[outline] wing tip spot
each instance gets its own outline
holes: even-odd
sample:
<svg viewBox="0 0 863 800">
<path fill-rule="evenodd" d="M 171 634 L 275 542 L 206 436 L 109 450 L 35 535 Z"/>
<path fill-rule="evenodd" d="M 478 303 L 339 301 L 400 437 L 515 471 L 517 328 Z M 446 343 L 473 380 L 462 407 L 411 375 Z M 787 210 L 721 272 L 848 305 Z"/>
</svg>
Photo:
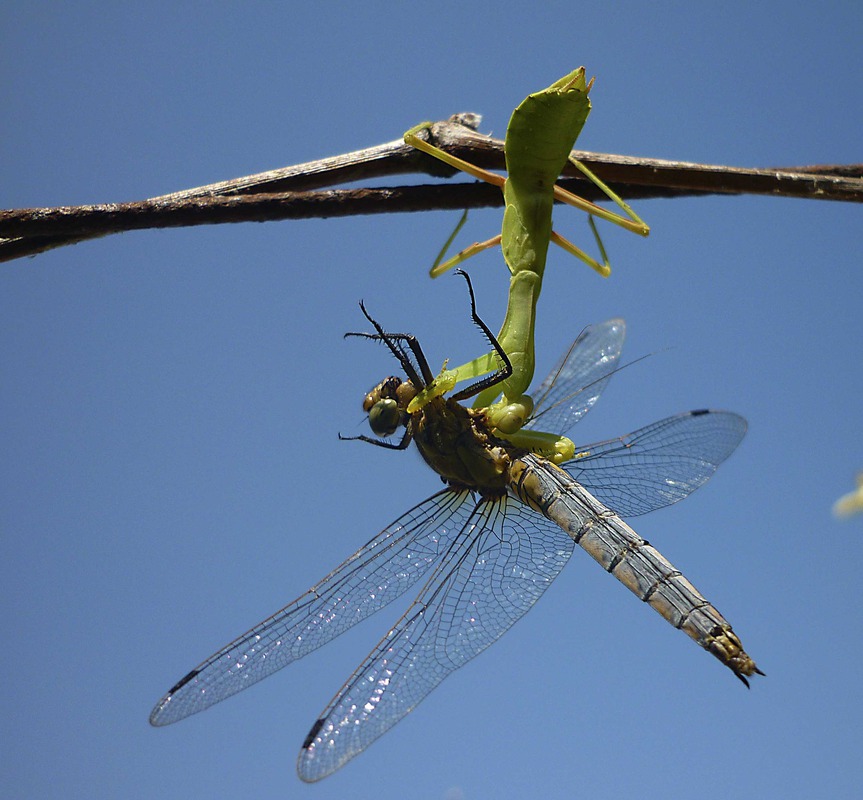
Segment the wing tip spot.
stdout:
<svg viewBox="0 0 863 800">
<path fill-rule="evenodd" d="M 200 673 L 200 669 L 194 669 L 176 683 L 166 694 L 166 698 L 169 698 L 191 681 Z"/>
<path fill-rule="evenodd" d="M 324 724 L 325 720 L 322 717 L 315 722 L 303 743 L 301 749 L 306 750 L 310 749 L 310 748 Z"/>
</svg>

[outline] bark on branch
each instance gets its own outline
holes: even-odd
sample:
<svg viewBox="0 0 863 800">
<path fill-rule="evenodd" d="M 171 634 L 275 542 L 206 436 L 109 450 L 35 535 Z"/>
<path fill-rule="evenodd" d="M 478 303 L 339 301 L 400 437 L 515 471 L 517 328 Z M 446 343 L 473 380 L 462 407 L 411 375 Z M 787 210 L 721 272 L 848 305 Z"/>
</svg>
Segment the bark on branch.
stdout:
<svg viewBox="0 0 863 800">
<path fill-rule="evenodd" d="M 433 184 L 376 188 L 324 189 L 338 184 L 402 174 L 429 174 L 440 178 L 455 174 L 451 168 L 397 140 L 351 153 L 164 195 L 137 202 L 0 211 L 0 261 L 6 261 L 89 239 L 129 230 L 227 223 L 487 207 L 503 205 L 501 192 L 495 187 L 474 183 Z M 756 194 L 863 203 L 863 164 L 750 169 L 578 151 L 573 154 L 627 200 L 712 194 Z M 459 157 L 489 169 L 505 169 L 503 142 L 476 132 L 479 116 L 467 113 L 429 126 L 428 140 Z M 605 197 L 573 167 L 567 165 L 561 185 L 592 201 Z"/>
</svg>

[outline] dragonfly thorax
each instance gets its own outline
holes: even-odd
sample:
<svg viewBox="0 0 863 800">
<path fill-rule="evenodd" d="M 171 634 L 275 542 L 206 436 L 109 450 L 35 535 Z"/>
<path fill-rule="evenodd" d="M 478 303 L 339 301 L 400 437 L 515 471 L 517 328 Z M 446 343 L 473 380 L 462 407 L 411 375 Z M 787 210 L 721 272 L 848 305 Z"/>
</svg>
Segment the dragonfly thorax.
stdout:
<svg viewBox="0 0 863 800">
<path fill-rule="evenodd" d="M 508 483 L 512 446 L 493 436 L 484 412 L 466 408 L 450 398 L 436 397 L 411 417 L 413 438 L 422 456 L 429 466 L 451 485 L 472 489 L 486 496 L 504 494 Z"/>
</svg>

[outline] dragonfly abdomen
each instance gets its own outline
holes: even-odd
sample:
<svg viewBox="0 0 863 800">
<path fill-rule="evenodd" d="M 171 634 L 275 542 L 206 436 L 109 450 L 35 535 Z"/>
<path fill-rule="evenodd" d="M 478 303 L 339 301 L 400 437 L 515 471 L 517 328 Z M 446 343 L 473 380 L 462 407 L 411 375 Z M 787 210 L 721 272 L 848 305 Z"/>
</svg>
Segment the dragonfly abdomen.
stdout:
<svg viewBox="0 0 863 800">
<path fill-rule="evenodd" d="M 748 686 L 746 677 L 761 672 L 747 654 L 727 621 L 663 555 L 635 533 L 625 522 L 561 469 L 547 461 L 529 454 L 515 461 L 510 470 L 510 488 L 518 498 L 556 523 L 593 558 L 643 601 L 649 604 L 671 624 L 684 632 L 728 667 Z"/>
</svg>

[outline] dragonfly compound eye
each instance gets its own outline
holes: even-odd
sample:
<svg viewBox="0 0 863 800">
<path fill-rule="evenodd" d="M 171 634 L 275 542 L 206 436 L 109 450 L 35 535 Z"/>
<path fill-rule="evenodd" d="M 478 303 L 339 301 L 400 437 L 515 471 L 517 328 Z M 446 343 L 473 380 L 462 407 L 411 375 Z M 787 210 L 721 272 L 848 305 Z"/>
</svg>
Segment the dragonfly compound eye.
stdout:
<svg viewBox="0 0 863 800">
<path fill-rule="evenodd" d="M 392 399 L 381 399 L 373 405 L 369 412 L 369 424 L 372 431 L 378 436 L 386 437 L 392 435 L 400 425 L 401 415 L 397 402 Z"/>
</svg>

